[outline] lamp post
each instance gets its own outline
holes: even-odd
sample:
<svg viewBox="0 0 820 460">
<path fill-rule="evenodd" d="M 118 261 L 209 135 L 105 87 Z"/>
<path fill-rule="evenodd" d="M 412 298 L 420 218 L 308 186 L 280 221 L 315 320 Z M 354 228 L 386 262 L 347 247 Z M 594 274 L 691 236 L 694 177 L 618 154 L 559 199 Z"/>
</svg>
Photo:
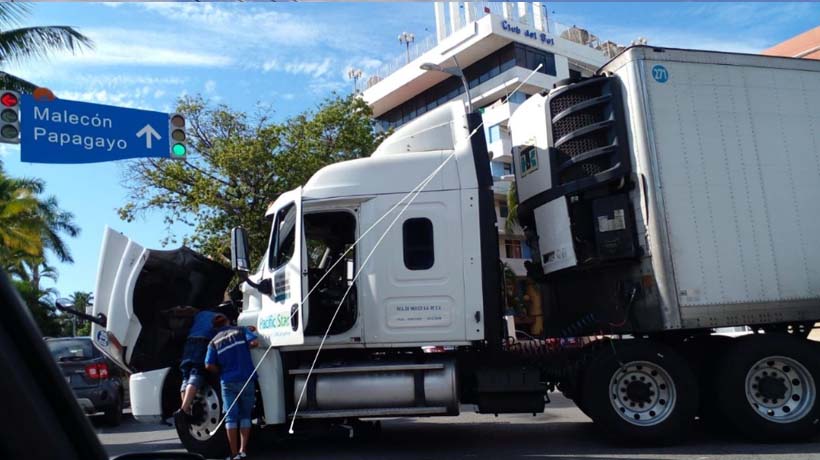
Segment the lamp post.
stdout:
<svg viewBox="0 0 820 460">
<path fill-rule="evenodd" d="M 354 93 L 358 92 L 357 83 L 359 78 L 361 78 L 362 74 L 362 70 L 360 69 L 355 68 L 351 68 L 348 72 L 347 74 L 350 79 L 353 80 L 353 85 Z"/>
<path fill-rule="evenodd" d="M 402 32 L 398 37 L 400 44 L 404 44 L 406 47 L 406 59 L 408 64 L 410 60 L 409 49 L 410 44 L 414 42 L 414 38 L 415 38 L 414 34 L 406 32 Z"/>
<path fill-rule="evenodd" d="M 442 67 L 441 65 L 430 63 L 424 63 L 419 67 L 423 70 L 443 72 L 460 78 L 464 87 L 466 98 L 467 96 L 467 103 L 468 113 L 472 113 L 473 109 L 467 80 L 455 57 L 452 58 L 456 65 L 451 67 Z"/>
</svg>

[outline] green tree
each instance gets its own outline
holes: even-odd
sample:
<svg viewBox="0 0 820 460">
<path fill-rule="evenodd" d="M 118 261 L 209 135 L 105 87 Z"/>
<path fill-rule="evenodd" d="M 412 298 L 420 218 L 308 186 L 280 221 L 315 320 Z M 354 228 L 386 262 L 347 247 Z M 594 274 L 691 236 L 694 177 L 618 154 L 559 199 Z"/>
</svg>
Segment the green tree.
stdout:
<svg viewBox="0 0 820 460">
<path fill-rule="evenodd" d="M 518 199 L 516 182 L 514 180 L 510 185 L 506 197 L 508 212 L 505 222 L 505 231 L 508 233 L 514 233 L 519 225 L 520 225 L 518 217 Z"/>
<path fill-rule="evenodd" d="M 73 53 L 84 48 L 90 48 L 94 45 L 90 39 L 73 28 L 68 26 L 43 26 L 17 27 L 22 19 L 31 12 L 28 5 L 19 3 L 3 2 L 0 6 L 0 65 L 4 66 L 10 63 L 18 63 L 33 59 L 43 59 L 55 52 L 67 51 Z M 20 78 L 4 72 L 0 72 L 0 87 L 30 93 L 36 88 L 34 84 Z"/>
<path fill-rule="evenodd" d="M 48 264 L 46 256 L 53 253 L 62 262 L 72 262 L 71 254 L 64 239 L 64 234 L 73 237 L 78 235 L 79 229 L 74 223 L 72 214 L 60 209 L 56 198 L 52 196 L 42 197 L 45 188 L 43 180 L 12 178 L 5 174 L 0 163 L 0 263 L 0 267 L 11 274 L 22 296 L 31 310 L 41 329 L 46 335 L 56 335 L 60 334 L 59 319 L 53 312 L 54 289 L 43 289 L 41 283 L 44 278 L 57 279 L 56 269 Z"/>
<path fill-rule="evenodd" d="M 190 150 L 186 160 L 145 159 L 133 161 L 127 166 L 123 183 L 129 190 L 130 201 L 119 210 L 122 219 L 129 221 L 145 211 L 163 211 L 168 226 L 180 221 L 193 227 L 193 235 L 182 242 L 226 264 L 231 227 L 242 225 L 248 232 L 251 250 L 257 252 L 266 246 L 270 228 L 263 216 L 267 208 L 281 193 L 305 183 L 314 172 L 329 163 L 369 156 L 381 140 L 374 130 L 370 109 L 364 101 L 354 95 L 344 97 L 334 95 L 314 109 L 279 123 L 272 122 L 266 111 L 251 116 L 222 105 L 212 106 L 201 97 L 184 97 L 179 102 L 177 111 L 186 116 Z M 164 243 L 178 243 L 173 237 L 168 237 Z"/>
<path fill-rule="evenodd" d="M 26 276 L 38 289 L 40 265 L 46 265 L 46 251 L 52 253 L 62 262 L 74 262 L 63 235 L 76 238 L 81 229 L 73 222 L 74 214 L 60 209 L 56 196 L 41 196 L 45 189 L 43 180 L 27 178 L 22 179 L 9 177 L 3 170 L 0 162 L 0 260 L 4 269 L 19 276 Z"/>
<path fill-rule="evenodd" d="M 75 309 L 84 313 L 86 312 L 86 308 L 92 305 L 93 297 L 92 292 L 76 291 L 68 297 Z M 75 335 L 80 336 L 88 336 L 90 333 L 90 322 L 86 321 L 81 321 L 75 318 L 73 319 L 78 323 L 75 331 Z"/>
<path fill-rule="evenodd" d="M 42 181 L 31 179 L 18 179 L 5 176 L 0 162 L 0 257 L 7 269 L 23 258 L 30 257 L 40 257 L 42 253 L 43 242 L 40 221 L 37 215 L 39 207 L 39 202 L 36 195 L 42 192 L 43 188 Z"/>
<path fill-rule="evenodd" d="M 64 329 L 59 317 L 55 314 L 54 305 L 54 300 L 56 292 L 53 288 L 45 289 L 36 288 L 29 282 L 23 280 L 15 279 L 12 281 L 23 300 L 29 308 L 43 335 L 52 337 L 64 335 Z"/>
</svg>

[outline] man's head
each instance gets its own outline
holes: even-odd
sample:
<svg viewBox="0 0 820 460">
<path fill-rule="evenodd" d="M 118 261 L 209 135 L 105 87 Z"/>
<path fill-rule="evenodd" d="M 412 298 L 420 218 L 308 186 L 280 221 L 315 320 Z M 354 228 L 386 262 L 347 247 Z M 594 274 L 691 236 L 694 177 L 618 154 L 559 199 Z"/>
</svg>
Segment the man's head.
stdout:
<svg viewBox="0 0 820 460">
<path fill-rule="evenodd" d="M 220 314 L 224 315 L 228 318 L 229 322 L 234 323 L 237 321 L 239 314 L 239 309 L 235 302 L 225 302 L 217 307 L 216 312 Z"/>
<path fill-rule="evenodd" d="M 229 324 L 229 320 L 227 316 L 221 313 L 217 313 L 212 320 L 212 323 L 214 327 L 219 328 L 227 326 Z"/>
</svg>

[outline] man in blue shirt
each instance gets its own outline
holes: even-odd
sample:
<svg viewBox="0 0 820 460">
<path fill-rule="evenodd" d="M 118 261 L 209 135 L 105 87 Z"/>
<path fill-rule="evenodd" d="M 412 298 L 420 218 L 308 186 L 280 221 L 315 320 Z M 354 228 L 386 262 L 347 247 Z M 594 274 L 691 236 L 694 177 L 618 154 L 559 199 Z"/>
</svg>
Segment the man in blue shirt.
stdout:
<svg viewBox="0 0 820 460">
<path fill-rule="evenodd" d="M 177 316 L 183 316 L 194 315 L 194 320 L 184 345 L 180 368 L 182 375 L 182 382 L 180 390 L 182 400 L 180 410 L 190 416 L 193 402 L 198 389 L 205 383 L 204 360 L 208 344 L 220 329 L 228 325 L 229 321 L 225 315 L 218 312 L 206 310 L 200 310 L 193 307 L 181 307 L 176 312 Z"/>
<path fill-rule="evenodd" d="M 222 391 L 223 408 L 226 412 L 225 425 L 231 452 L 232 459 L 240 459 L 246 457 L 246 449 L 251 427 L 251 414 L 255 401 L 255 386 L 256 376 L 249 349 L 258 346 L 257 336 L 246 327 L 229 327 L 218 333 L 209 344 L 205 358 L 205 368 L 211 371 L 219 372 Z"/>
</svg>

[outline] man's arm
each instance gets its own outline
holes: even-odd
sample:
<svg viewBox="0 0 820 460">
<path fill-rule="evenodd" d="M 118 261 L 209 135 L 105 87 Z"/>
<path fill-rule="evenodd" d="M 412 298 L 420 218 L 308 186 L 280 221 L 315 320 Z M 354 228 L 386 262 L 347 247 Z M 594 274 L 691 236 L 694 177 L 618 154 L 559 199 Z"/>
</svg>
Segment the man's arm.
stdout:
<svg viewBox="0 0 820 460">
<path fill-rule="evenodd" d="M 250 326 L 244 328 L 246 343 L 247 341 L 249 348 L 255 348 L 259 346 L 258 336 L 252 331 Z"/>
<path fill-rule="evenodd" d="M 207 350 L 205 361 L 205 369 L 211 372 L 218 373 L 219 371 L 217 356 L 217 352 L 216 351 L 212 344 L 209 344 Z"/>
</svg>

